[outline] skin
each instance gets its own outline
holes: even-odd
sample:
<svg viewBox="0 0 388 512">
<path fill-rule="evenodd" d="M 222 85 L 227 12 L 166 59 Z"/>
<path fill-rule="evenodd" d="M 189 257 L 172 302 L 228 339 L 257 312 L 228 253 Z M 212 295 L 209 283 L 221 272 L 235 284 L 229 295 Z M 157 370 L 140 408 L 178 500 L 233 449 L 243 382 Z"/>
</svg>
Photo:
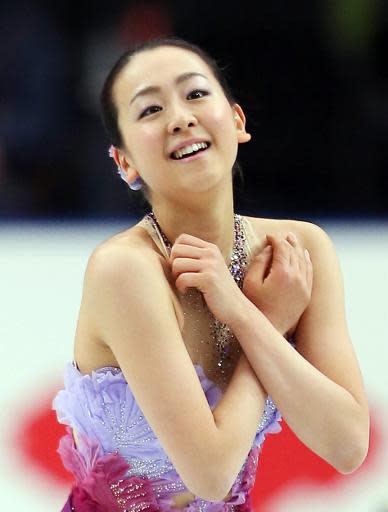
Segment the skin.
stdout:
<svg viewBox="0 0 388 512">
<path fill-rule="evenodd" d="M 165 261 L 143 228 L 136 226 L 112 238 L 96 249 L 88 264 L 75 344 L 75 359 L 84 374 L 105 365 L 120 366 L 140 407 L 190 491 L 176 497 L 176 504 L 183 507 L 196 494 L 211 500 L 221 499 L 227 495 L 248 453 L 268 393 L 298 437 L 311 449 L 343 473 L 353 472 L 366 457 L 369 438 L 369 413 L 364 387 L 346 324 L 341 273 L 332 243 L 324 231 L 311 224 L 297 221 L 249 218 L 258 241 L 241 291 L 231 277 L 227 265 L 233 241 L 233 202 L 231 170 L 239 144 L 249 141 L 244 114 L 239 104 L 230 105 L 207 65 L 196 55 L 182 49 L 163 47 L 136 55 L 115 82 L 114 93 L 124 145 L 113 153 L 116 162 L 124 171 L 129 182 L 140 175 L 150 188 L 152 205 L 164 232 L 173 243 L 170 259 Z M 244 351 L 224 395 L 215 409 L 211 412 L 183 342 L 179 297 L 188 287 L 196 287 L 203 295 L 210 310 L 231 327 Z M 210 141 L 211 147 L 191 162 L 175 161 L 169 156 L 175 145 L 192 138 Z M 148 86 L 157 86 L 158 90 L 131 101 L 138 92 Z M 199 73 L 207 78 L 194 76 L 177 83 L 183 73 Z M 294 334 L 297 351 L 283 337 Z M 207 91 L 206 95 L 191 93 L 199 89 Z"/>
<path fill-rule="evenodd" d="M 170 240 L 175 240 L 180 233 L 187 232 L 214 242 L 226 256 L 230 247 L 233 230 L 233 194 L 230 170 L 236 157 L 238 144 L 250 141 L 250 136 L 245 130 L 245 117 L 240 105 L 230 105 L 217 81 L 207 66 L 197 55 L 181 49 L 164 47 L 136 55 L 117 80 L 113 92 L 119 114 L 119 125 L 125 145 L 115 154 L 116 163 L 125 171 L 128 181 L 133 181 L 139 174 L 150 188 L 153 209 L 163 225 Z M 193 137 L 212 142 L 211 148 L 202 154 L 201 158 L 193 162 L 178 162 L 170 158 L 170 153 L 176 145 Z M 139 97 L 129 106 L 131 100 L 139 90 L 156 83 L 161 88 L 161 92 Z M 207 77 L 195 76 L 176 85 L 176 79 L 186 72 L 199 73 Z M 198 99 L 187 99 L 190 92 L 200 89 L 209 93 Z M 159 111 L 139 119 L 140 112 L 154 105 L 158 107 Z M 184 227 L 180 219 L 185 219 Z"/>
</svg>

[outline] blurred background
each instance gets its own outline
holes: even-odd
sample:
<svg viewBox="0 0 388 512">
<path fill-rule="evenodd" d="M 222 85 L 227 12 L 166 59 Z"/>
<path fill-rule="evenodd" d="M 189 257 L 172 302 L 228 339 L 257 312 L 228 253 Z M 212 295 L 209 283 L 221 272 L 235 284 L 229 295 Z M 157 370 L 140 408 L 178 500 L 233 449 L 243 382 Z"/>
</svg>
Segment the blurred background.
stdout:
<svg viewBox="0 0 388 512">
<path fill-rule="evenodd" d="M 387 301 L 388 269 L 388 143 L 388 3 L 383 0 L 238 1 L 185 2 L 179 1 L 79 1 L 0 0 L 0 337 L 3 366 L 0 391 L 2 410 L 0 447 L 6 463 L 0 470 L 0 500 L 4 509 L 16 511 L 60 510 L 71 483 L 54 452 L 64 429 L 56 424 L 51 408 L 51 399 L 62 384 L 63 365 L 72 358 L 72 345 L 82 286 L 83 273 L 90 251 L 105 238 L 134 224 L 147 210 L 147 205 L 120 180 L 107 153 L 108 144 L 99 115 L 99 93 L 104 79 L 117 57 L 133 43 L 165 35 L 181 36 L 205 48 L 223 66 L 236 97 L 245 110 L 252 141 L 241 146 L 239 157 L 244 179 L 236 178 L 236 210 L 246 215 L 296 218 L 318 223 L 328 231 L 336 245 L 344 273 L 348 320 L 373 411 L 371 452 L 363 468 L 351 476 L 337 475 L 300 446 L 286 426 L 277 439 L 269 440 L 263 454 L 263 466 L 255 488 L 256 512 L 329 511 L 388 512 L 388 416 L 386 366 L 388 359 Z"/>
<path fill-rule="evenodd" d="M 153 37 L 175 34 L 205 47 L 223 66 L 239 101 L 246 111 L 253 142 L 241 147 L 240 158 L 244 173 L 244 183 L 237 182 L 239 210 L 249 213 L 276 216 L 384 217 L 388 214 L 387 187 L 388 72 L 387 61 L 388 37 L 388 3 L 381 0 L 306 1 L 234 2 L 213 0 L 209 2 L 153 1 L 126 1 L 96 2 L 61 0 L 55 2 L 1 0 L 0 61 L 0 214 L 3 219 L 52 217 L 71 218 L 119 217 L 141 212 L 141 205 L 133 198 L 129 201 L 125 184 L 118 184 L 112 161 L 106 156 L 108 143 L 100 121 L 98 96 L 105 76 L 119 54 L 134 42 Z"/>
</svg>

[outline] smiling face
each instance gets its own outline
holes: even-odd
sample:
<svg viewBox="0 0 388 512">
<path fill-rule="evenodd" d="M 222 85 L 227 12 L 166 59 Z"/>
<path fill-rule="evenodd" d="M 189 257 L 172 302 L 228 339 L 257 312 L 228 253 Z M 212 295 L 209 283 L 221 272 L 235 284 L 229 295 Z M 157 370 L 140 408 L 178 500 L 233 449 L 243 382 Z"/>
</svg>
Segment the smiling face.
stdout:
<svg viewBox="0 0 388 512">
<path fill-rule="evenodd" d="M 197 54 L 181 48 L 164 46 L 136 54 L 119 74 L 113 88 L 113 97 L 118 113 L 118 124 L 123 138 L 123 146 L 118 155 L 121 167 L 126 172 L 128 181 L 133 181 L 139 173 L 148 186 L 151 197 L 162 196 L 182 199 L 189 194 L 209 190 L 222 180 L 231 180 L 231 169 L 236 158 L 238 143 L 247 141 L 250 137 L 245 131 L 245 118 L 239 105 L 230 105 L 221 87 L 208 66 Z"/>
</svg>

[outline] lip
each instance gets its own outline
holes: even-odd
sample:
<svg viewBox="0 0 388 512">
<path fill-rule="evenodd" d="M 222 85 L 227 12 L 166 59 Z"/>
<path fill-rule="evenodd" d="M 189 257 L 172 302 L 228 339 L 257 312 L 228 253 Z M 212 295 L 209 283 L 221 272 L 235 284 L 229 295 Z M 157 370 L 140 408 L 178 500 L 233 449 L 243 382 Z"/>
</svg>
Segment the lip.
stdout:
<svg viewBox="0 0 388 512">
<path fill-rule="evenodd" d="M 210 147 L 210 141 L 205 138 L 192 138 L 194 139 L 189 139 L 180 143 L 170 150 L 168 154 L 169 154 L 170 158 L 172 154 L 173 153 L 178 150 L 189 145 L 191 145 L 195 143 L 205 142 L 209 144 Z"/>
</svg>

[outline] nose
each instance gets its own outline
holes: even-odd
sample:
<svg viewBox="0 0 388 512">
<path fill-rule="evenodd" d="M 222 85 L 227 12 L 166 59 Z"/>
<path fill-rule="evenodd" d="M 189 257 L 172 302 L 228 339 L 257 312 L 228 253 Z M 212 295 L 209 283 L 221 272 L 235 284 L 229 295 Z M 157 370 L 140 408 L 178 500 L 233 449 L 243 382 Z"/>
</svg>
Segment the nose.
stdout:
<svg viewBox="0 0 388 512">
<path fill-rule="evenodd" d="M 197 119 L 190 110 L 183 108 L 175 108 L 170 118 L 167 129 L 170 134 L 175 134 L 197 125 L 198 123 Z"/>
</svg>

